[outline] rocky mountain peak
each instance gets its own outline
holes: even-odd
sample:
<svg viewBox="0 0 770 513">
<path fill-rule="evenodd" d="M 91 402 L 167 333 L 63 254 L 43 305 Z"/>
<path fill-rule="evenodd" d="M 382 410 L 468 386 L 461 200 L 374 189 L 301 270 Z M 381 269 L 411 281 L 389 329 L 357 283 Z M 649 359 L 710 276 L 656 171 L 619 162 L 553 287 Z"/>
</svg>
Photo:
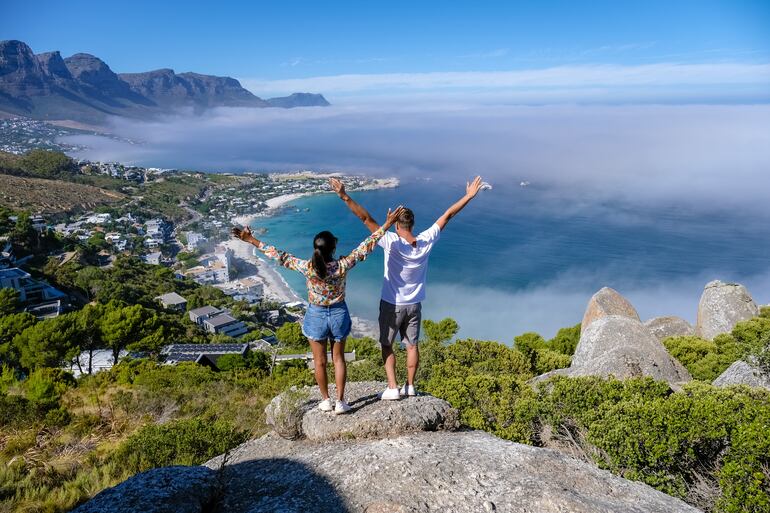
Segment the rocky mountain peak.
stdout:
<svg viewBox="0 0 770 513">
<path fill-rule="evenodd" d="M 59 51 L 53 51 L 35 55 L 43 72 L 55 78 L 66 80 L 72 80 L 73 77 Z"/>
</svg>

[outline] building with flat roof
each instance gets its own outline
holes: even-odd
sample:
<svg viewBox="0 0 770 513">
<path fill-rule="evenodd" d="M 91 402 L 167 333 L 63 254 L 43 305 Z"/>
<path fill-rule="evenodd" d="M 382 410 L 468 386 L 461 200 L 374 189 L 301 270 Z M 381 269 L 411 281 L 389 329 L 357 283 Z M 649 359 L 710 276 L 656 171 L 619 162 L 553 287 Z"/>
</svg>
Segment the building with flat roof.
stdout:
<svg viewBox="0 0 770 513">
<path fill-rule="evenodd" d="M 64 293 L 46 283 L 33 279 L 30 274 L 16 267 L 0 269 L 0 288 L 11 288 L 17 291 L 19 295 L 19 301 L 29 310 L 40 319 L 55 317 L 61 312 L 61 301 L 67 297 Z"/>
<path fill-rule="evenodd" d="M 188 315 L 191 321 L 201 326 L 203 325 L 203 321 L 207 319 L 208 317 L 222 313 L 221 309 L 208 305 L 188 311 Z"/>
<path fill-rule="evenodd" d="M 177 311 L 184 312 L 186 309 L 187 304 L 187 300 L 183 297 L 175 292 L 172 292 L 155 297 L 154 299 L 162 304 L 164 308 Z"/>
<path fill-rule="evenodd" d="M 242 356 L 246 356 L 249 350 L 249 345 L 245 343 L 242 344 L 175 344 L 164 346 L 161 352 L 161 356 L 165 363 L 174 365 L 183 362 L 194 362 L 202 365 L 206 365 L 216 370 L 218 361 L 223 355 L 234 354 Z"/>
<path fill-rule="evenodd" d="M 225 312 L 220 314 L 206 319 L 203 322 L 204 329 L 215 334 L 221 334 L 235 338 L 247 333 L 248 329 L 244 323 L 234 318 Z"/>
</svg>

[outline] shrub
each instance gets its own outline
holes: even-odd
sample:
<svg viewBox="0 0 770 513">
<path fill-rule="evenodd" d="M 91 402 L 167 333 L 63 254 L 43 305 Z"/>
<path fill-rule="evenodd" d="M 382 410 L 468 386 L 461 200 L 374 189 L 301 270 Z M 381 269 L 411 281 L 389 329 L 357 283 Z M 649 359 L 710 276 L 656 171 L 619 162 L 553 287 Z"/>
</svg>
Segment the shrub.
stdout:
<svg viewBox="0 0 770 513">
<path fill-rule="evenodd" d="M 49 409 L 55 407 L 65 390 L 70 386 L 77 385 L 71 374 L 60 369 L 43 368 L 35 370 L 23 384 L 26 398 L 34 405 L 43 409 Z"/>
<path fill-rule="evenodd" d="M 30 401 L 23 397 L 14 395 L 0 395 L 0 427 L 6 426 L 13 427 L 26 427 L 40 419 L 40 413 L 36 407 Z"/>
<path fill-rule="evenodd" d="M 555 337 L 548 341 L 548 348 L 556 352 L 571 356 L 575 351 L 580 338 L 581 325 L 579 322 L 577 325 L 570 327 L 560 329 L 555 336 Z"/>
<path fill-rule="evenodd" d="M 209 421 L 202 419 L 187 419 L 170 422 L 164 425 L 149 425 L 142 428 L 124 442 L 114 454 L 113 460 L 120 463 L 121 471 L 132 474 L 163 466 L 176 465 L 197 465 L 246 441 L 248 437 L 247 433 L 237 430 L 230 424 L 221 420 Z"/>
<path fill-rule="evenodd" d="M 681 363 L 695 379 L 711 382 L 741 356 L 741 350 L 737 341 L 730 334 L 722 334 L 709 341 L 696 336 L 679 336 L 666 338 L 663 343 L 669 353 Z"/>
</svg>

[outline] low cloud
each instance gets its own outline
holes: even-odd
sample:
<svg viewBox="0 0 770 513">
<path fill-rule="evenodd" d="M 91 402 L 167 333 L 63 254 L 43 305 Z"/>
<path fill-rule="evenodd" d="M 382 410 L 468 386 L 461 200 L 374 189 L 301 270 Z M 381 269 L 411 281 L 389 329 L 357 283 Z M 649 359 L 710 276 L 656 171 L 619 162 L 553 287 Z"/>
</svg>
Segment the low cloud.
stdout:
<svg viewBox="0 0 770 513">
<path fill-rule="evenodd" d="M 144 142 L 138 145 L 91 136 L 77 136 L 71 140 L 92 147 L 81 156 L 102 160 L 116 160 L 154 166 L 216 171 L 246 171 L 302 168 L 427 178 L 438 180 L 482 174 L 494 184 L 518 184 L 519 179 L 528 181 L 568 209 L 595 206 L 608 202 L 650 206 L 680 206 L 708 211 L 731 209 L 766 217 L 770 180 L 770 105 L 606 106 L 454 106 L 436 105 L 428 107 L 336 107 L 305 109 L 218 109 L 202 117 L 181 116 L 150 123 L 116 120 L 113 129 L 117 134 Z"/>
<path fill-rule="evenodd" d="M 569 275 L 539 286 L 515 292 L 509 292 L 488 288 L 474 288 L 441 283 L 431 285 L 423 313 L 424 317 L 437 320 L 446 317 L 454 317 L 462 327 L 458 336 L 512 343 L 513 337 L 529 331 L 537 332 L 547 338 L 552 337 L 559 328 L 571 326 L 580 322 L 590 296 L 603 286 L 614 287 L 634 305 L 643 321 L 659 316 L 677 315 L 695 324 L 698 303 L 705 284 L 714 279 L 729 281 L 730 277 L 722 273 L 702 272 L 695 276 L 653 283 L 631 282 L 619 276 L 598 279 L 580 274 Z M 740 281 L 748 287 L 758 304 L 770 304 L 770 272 L 748 277 L 744 276 Z M 459 303 L 457 298 L 468 298 Z"/>
</svg>

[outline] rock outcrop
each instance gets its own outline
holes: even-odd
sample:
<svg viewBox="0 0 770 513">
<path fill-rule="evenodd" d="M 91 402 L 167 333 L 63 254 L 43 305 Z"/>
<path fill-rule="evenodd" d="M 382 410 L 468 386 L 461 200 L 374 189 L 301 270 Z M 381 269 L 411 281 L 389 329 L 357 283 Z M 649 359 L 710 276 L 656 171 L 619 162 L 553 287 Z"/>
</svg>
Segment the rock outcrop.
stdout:
<svg viewBox="0 0 770 513">
<path fill-rule="evenodd" d="M 581 328 L 581 336 L 569 367 L 565 369 L 558 369 L 534 378 L 531 383 L 539 383 L 555 375 L 574 376 L 597 376 L 606 377 L 613 376 L 619 379 L 646 376 L 667 382 L 675 387 L 692 379 L 689 373 L 675 358 L 671 357 L 659 339 L 641 322 L 633 305 L 615 290 L 605 287 L 592 296 L 587 305 Z M 670 321 L 663 322 L 653 319 L 653 326 L 671 326 L 677 324 Z"/>
<path fill-rule="evenodd" d="M 639 321 L 623 316 L 611 315 L 593 322 L 582 334 L 569 368 L 569 376 L 614 376 L 620 379 L 634 377 L 647 376 L 673 384 L 683 383 L 692 379 L 689 373 L 678 361 L 671 357 L 660 341 Z"/>
<path fill-rule="evenodd" d="M 581 324 L 581 334 L 596 320 L 609 316 L 621 316 L 640 321 L 638 313 L 628 300 L 612 288 L 604 287 L 592 296 L 587 305 Z"/>
<path fill-rule="evenodd" d="M 499 511 L 512 513 L 603 512 L 655 513 L 696 512 L 695 508 L 640 483 L 632 482 L 555 451 L 508 442 L 479 431 L 464 432 L 426 432 L 378 440 L 342 440 L 321 443 L 288 441 L 273 434 L 246 443 L 231 452 L 224 467 L 224 491 L 218 510 L 235 513 L 276 511 L 403 512 L 450 511 L 454 513 Z M 214 470 L 221 467 L 223 458 L 219 457 L 205 464 Z"/>
<path fill-rule="evenodd" d="M 321 399 L 318 387 L 290 390 L 277 396 L 266 408 L 267 423 L 282 437 L 292 440 L 303 438 L 316 441 L 359 438 L 379 438 L 420 431 L 455 430 L 459 425 L 459 413 L 445 401 L 429 395 L 421 395 L 398 401 L 380 401 L 378 395 L 386 387 L 386 383 L 376 382 L 352 382 L 346 386 L 346 400 L 353 410 L 347 415 L 336 415 L 320 411 L 317 406 Z M 330 393 L 333 398 L 336 390 L 330 386 Z"/>
<path fill-rule="evenodd" d="M 644 325 L 658 340 L 662 341 L 668 337 L 677 336 L 690 336 L 695 335 L 695 330 L 689 322 L 679 317 L 673 316 L 667 316 L 663 317 L 656 317 L 645 322 Z"/>
<path fill-rule="evenodd" d="M 709 340 L 722 333 L 730 332 L 737 323 L 759 315 L 759 309 L 749 292 L 743 285 L 723 282 L 716 280 L 706 284 L 698 306 L 696 329 L 696 335 Z"/>
<path fill-rule="evenodd" d="M 175 466 L 155 469 L 136 475 L 116 486 L 101 492 L 85 504 L 75 509 L 72 513 L 200 513 L 217 500 L 218 483 L 216 473 L 207 467 L 199 466 L 194 467 Z"/>
<path fill-rule="evenodd" d="M 479 431 L 449 431 L 456 426 L 457 412 L 439 399 L 424 395 L 393 402 L 380 402 L 376 395 L 384 383 L 350 383 L 346 394 L 354 408 L 350 414 L 337 416 L 316 410 L 317 390 L 301 389 L 279 396 L 268 410 L 274 425 L 282 426 L 281 416 L 288 411 L 296 412 L 291 418 L 299 419 L 303 439 L 290 441 L 274 432 L 246 443 L 196 468 L 172 467 L 144 473 L 100 494 L 76 511 L 86 513 L 141 511 L 145 513 L 224 511 L 230 513 L 291 512 L 333 512 L 370 513 L 450 511 L 454 513 L 479 512 L 543 513 L 570 512 L 693 513 L 699 510 L 641 483 L 629 481 L 562 453 L 509 442 Z"/>
<path fill-rule="evenodd" d="M 718 377 L 713 382 L 713 386 L 723 387 L 733 385 L 745 385 L 753 387 L 760 387 L 770 390 L 770 375 L 764 372 L 757 366 L 749 363 L 743 360 L 738 360 L 729 367 Z"/>
</svg>

